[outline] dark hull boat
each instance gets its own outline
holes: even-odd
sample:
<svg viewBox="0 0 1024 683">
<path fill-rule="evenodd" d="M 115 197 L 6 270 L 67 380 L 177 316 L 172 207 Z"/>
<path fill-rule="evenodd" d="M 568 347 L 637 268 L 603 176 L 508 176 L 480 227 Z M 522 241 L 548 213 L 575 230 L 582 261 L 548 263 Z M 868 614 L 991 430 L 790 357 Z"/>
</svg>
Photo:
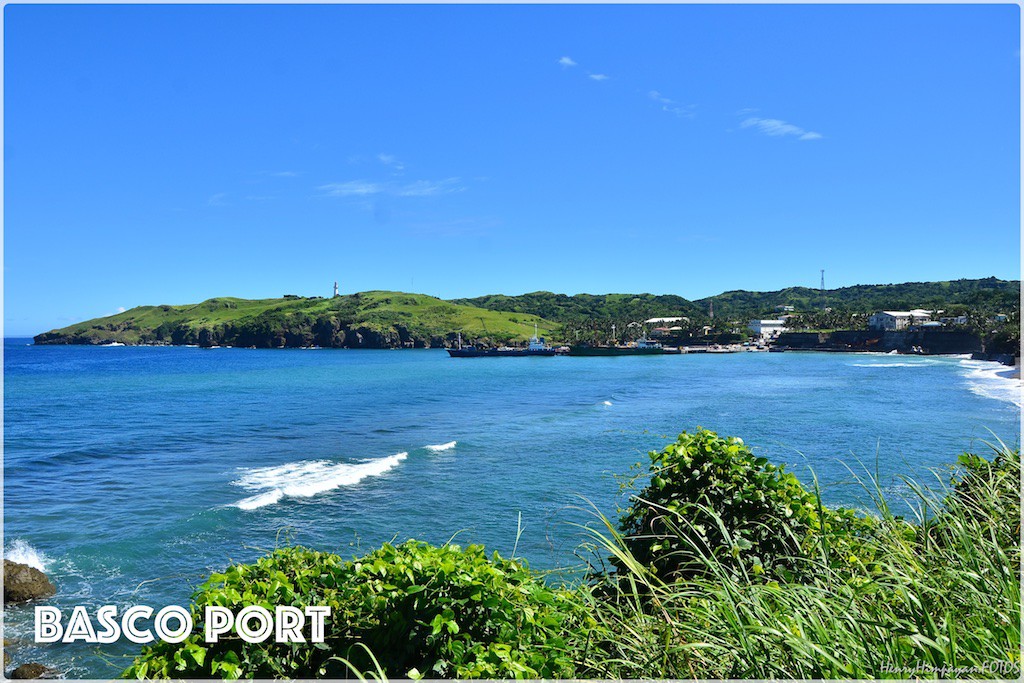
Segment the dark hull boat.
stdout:
<svg viewBox="0 0 1024 683">
<path fill-rule="evenodd" d="M 658 342 L 651 341 L 644 336 L 633 344 L 612 346 L 606 345 L 591 346 L 587 345 L 578 345 L 570 346 L 569 356 L 615 356 L 638 355 L 663 355 L 667 353 L 679 353 L 679 349 L 667 350 Z"/>
<path fill-rule="evenodd" d="M 533 350 L 527 349 L 507 348 L 479 349 L 472 347 L 463 347 L 465 348 L 447 349 L 450 357 L 457 358 L 486 357 L 531 357 L 536 356 L 540 357 L 553 356 L 557 354 L 554 348 Z"/>
<path fill-rule="evenodd" d="M 535 325 L 535 335 L 529 340 L 529 344 L 526 348 L 504 347 L 479 349 L 472 346 L 463 347 L 461 343 L 461 333 L 459 337 L 459 348 L 447 349 L 450 357 L 455 358 L 496 357 L 547 357 L 556 355 L 556 350 L 547 344 L 544 339 L 537 336 L 537 331 Z"/>
</svg>

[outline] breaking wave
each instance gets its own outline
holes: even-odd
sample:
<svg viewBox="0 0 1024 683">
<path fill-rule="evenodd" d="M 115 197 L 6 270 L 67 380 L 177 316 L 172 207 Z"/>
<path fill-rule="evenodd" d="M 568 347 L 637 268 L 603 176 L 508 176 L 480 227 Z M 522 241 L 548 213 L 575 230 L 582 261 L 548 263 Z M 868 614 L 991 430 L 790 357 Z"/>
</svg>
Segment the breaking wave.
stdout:
<svg viewBox="0 0 1024 683">
<path fill-rule="evenodd" d="M 1009 402 L 1021 408 L 1022 386 L 1020 379 L 1004 376 L 1006 372 L 1010 370 L 1007 366 L 989 361 L 960 360 L 959 364 L 963 371 L 970 390 L 977 395 L 988 398 Z"/>
<path fill-rule="evenodd" d="M 337 463 L 325 460 L 303 461 L 278 466 L 246 469 L 240 478 L 230 483 L 245 489 L 258 492 L 231 505 L 246 511 L 277 503 L 285 497 L 306 498 L 337 488 L 354 485 L 367 478 L 381 475 L 398 466 L 407 456 L 406 451 L 389 456 L 358 463 Z"/>
<path fill-rule="evenodd" d="M 11 561 L 33 567 L 45 573 L 49 563 L 49 559 L 45 555 L 38 551 L 25 541 L 20 539 L 15 539 L 4 551 L 4 558 Z"/>
<path fill-rule="evenodd" d="M 426 450 L 434 452 L 439 452 L 448 450 L 453 449 L 457 445 L 457 441 L 452 441 L 442 444 L 432 445 L 428 445 L 424 447 Z"/>
</svg>

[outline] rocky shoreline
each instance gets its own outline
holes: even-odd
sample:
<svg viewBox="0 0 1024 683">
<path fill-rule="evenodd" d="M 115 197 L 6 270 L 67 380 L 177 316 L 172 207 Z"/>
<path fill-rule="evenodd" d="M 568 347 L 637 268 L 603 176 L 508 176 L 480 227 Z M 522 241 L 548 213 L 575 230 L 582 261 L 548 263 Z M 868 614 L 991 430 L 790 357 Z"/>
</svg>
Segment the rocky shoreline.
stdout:
<svg viewBox="0 0 1024 683">
<path fill-rule="evenodd" d="M 960 330 L 925 330 L 903 331 L 853 330 L 836 330 L 829 332 L 785 332 L 779 335 L 773 345 L 787 350 L 896 352 L 905 354 L 936 355 L 971 354 L 975 360 L 992 360 L 1013 366 L 1015 355 L 1018 359 L 1020 350 L 1012 346 L 989 343 L 976 333 Z"/>
<path fill-rule="evenodd" d="M 5 559 L 3 568 L 4 606 L 23 604 L 51 597 L 56 594 L 56 587 L 42 571 L 30 566 Z M 59 672 L 39 662 L 26 662 L 6 672 L 6 677 L 12 679 L 44 679 L 61 677 Z M 17 651 L 17 643 L 4 638 L 4 670 L 11 664 L 12 658 L 8 650 Z"/>
<path fill-rule="evenodd" d="M 232 326 L 194 329 L 183 325 L 163 333 L 160 329 L 149 335 L 130 329 L 96 330 L 92 329 L 68 334 L 60 331 L 52 331 L 37 335 L 32 340 L 39 345 L 81 345 L 102 346 L 116 343 L 128 346 L 178 346 L 264 348 L 318 348 L 383 349 L 448 347 L 457 343 L 457 334 L 421 336 L 401 326 L 384 331 L 363 327 L 349 328 L 330 320 L 324 324 L 300 329 L 252 329 L 247 326 L 240 327 Z"/>
</svg>

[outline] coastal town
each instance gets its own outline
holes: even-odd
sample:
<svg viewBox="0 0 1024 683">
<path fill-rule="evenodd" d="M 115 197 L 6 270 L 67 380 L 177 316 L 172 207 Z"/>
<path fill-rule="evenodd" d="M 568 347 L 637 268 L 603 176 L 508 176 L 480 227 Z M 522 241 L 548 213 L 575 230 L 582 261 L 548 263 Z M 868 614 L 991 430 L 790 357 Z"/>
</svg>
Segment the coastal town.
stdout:
<svg viewBox="0 0 1024 683">
<path fill-rule="evenodd" d="M 452 357 L 513 356 L 594 356 L 803 351 L 836 352 L 877 352 L 920 355 L 969 354 L 976 360 L 992 360 L 1008 365 L 1019 364 L 1019 355 L 1013 347 L 976 332 L 971 326 L 977 319 L 967 313 L 946 316 L 944 310 L 883 310 L 860 318 L 867 323 L 863 328 L 816 330 L 800 329 L 801 318 L 790 305 L 779 305 L 776 310 L 783 314 L 773 318 L 754 318 L 743 327 L 735 320 L 724 333 L 709 323 L 695 328 L 691 319 L 685 316 L 654 317 L 620 326 L 610 323 L 610 336 L 606 341 L 595 343 L 581 342 L 551 346 L 535 334 L 526 346 L 503 346 L 496 348 L 463 347 L 460 335 L 457 348 L 448 349 Z M 1007 314 L 998 313 L 981 320 L 988 327 L 1005 326 L 1011 319 Z M 620 328 L 626 330 L 618 337 Z"/>
<path fill-rule="evenodd" d="M 36 335 L 34 343 L 106 346 L 195 346 L 203 348 L 408 349 L 444 348 L 454 358 L 496 357 L 601 356 L 760 352 L 874 352 L 921 355 L 970 354 L 972 358 L 1016 365 L 1020 355 L 1019 281 L 988 279 L 858 286 L 833 290 L 794 287 L 774 292 L 731 291 L 696 301 L 673 295 L 634 294 L 570 295 L 540 291 L 515 296 L 493 295 L 449 301 L 423 294 L 388 291 L 342 293 L 336 281 L 329 297 L 288 294 L 276 299 L 212 298 L 198 304 L 143 306 Z"/>
</svg>

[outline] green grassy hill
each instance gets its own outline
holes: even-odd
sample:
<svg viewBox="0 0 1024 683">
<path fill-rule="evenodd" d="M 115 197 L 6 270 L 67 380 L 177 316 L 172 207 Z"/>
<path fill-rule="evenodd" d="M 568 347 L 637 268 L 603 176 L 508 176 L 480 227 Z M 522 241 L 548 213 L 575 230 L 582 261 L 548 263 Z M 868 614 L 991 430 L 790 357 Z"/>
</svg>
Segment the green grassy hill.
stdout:
<svg viewBox="0 0 1024 683">
<path fill-rule="evenodd" d="M 550 336 L 556 325 L 535 315 L 495 311 L 452 303 L 425 295 L 383 291 L 371 291 L 331 298 L 295 298 L 248 300 L 229 297 L 214 298 L 194 305 L 141 306 L 115 315 L 83 322 L 36 336 L 35 341 L 41 344 L 102 344 L 114 342 L 129 344 L 151 343 L 250 346 L 265 348 L 310 346 L 379 348 L 440 346 L 452 343 L 460 332 L 466 341 L 480 341 L 493 344 L 524 341 L 532 335 L 536 324 L 542 336 Z"/>
</svg>

